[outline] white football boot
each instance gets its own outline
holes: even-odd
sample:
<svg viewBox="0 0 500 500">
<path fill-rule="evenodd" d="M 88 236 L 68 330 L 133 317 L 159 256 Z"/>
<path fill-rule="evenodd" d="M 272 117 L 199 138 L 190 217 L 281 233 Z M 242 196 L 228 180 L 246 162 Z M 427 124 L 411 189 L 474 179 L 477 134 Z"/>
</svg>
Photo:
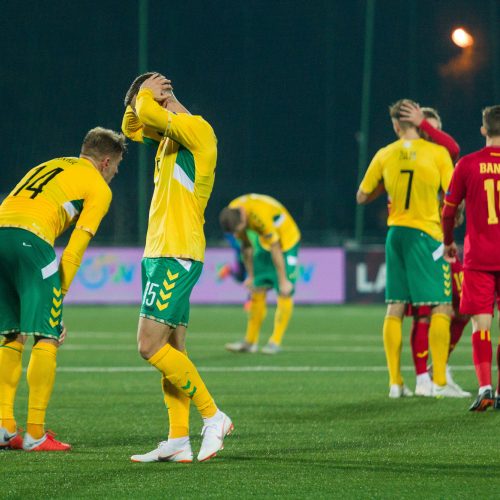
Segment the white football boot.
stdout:
<svg viewBox="0 0 500 500">
<path fill-rule="evenodd" d="M 466 391 L 465 391 L 454 381 L 452 376 L 450 367 L 447 364 L 446 371 L 447 385 L 453 388 L 461 396 L 456 396 L 459 397 L 465 398 L 473 396 L 470 392 Z"/>
<path fill-rule="evenodd" d="M 183 438 L 177 439 L 170 439 L 167 441 L 163 441 L 159 443 L 157 448 L 145 454 L 131 456 L 131 461 L 144 463 L 155 462 L 166 462 L 189 463 L 193 462 L 193 456 L 189 439 Z"/>
<path fill-rule="evenodd" d="M 417 376 L 415 392 L 415 396 L 432 397 L 432 381 L 428 373 L 424 373 Z"/>
<path fill-rule="evenodd" d="M 274 343 L 270 342 L 268 344 L 261 348 L 261 352 L 264 354 L 272 355 L 280 353 L 283 349 L 278 345 Z"/>
<path fill-rule="evenodd" d="M 223 449 L 224 438 L 232 433 L 234 429 L 234 426 L 230 418 L 225 414 L 217 409 L 217 413 L 212 417 L 208 419 L 204 419 L 204 424 L 201 435 L 202 435 L 202 441 L 200 451 L 197 458 L 200 462 L 206 461 L 215 456 L 219 450 Z"/>
<path fill-rule="evenodd" d="M 404 397 L 409 397 L 413 396 L 413 392 L 407 387 L 405 385 L 391 384 L 389 394 L 389 398 L 393 398 L 394 399 Z"/>
<path fill-rule="evenodd" d="M 231 352 L 238 353 L 257 353 L 258 349 L 257 344 L 251 343 L 245 341 L 236 342 L 230 343 L 225 344 L 225 349 Z"/>
<path fill-rule="evenodd" d="M 434 383 L 432 385 L 432 396 L 439 398 L 443 398 L 447 397 L 452 398 L 464 398 L 462 389 L 458 390 L 449 384 L 442 386 L 440 386 Z"/>
</svg>

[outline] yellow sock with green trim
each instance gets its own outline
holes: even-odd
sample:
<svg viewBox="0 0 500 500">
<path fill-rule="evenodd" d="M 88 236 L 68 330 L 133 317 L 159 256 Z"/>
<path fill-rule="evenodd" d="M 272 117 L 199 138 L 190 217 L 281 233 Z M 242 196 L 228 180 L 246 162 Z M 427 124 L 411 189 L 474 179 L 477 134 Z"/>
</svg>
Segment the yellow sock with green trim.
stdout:
<svg viewBox="0 0 500 500">
<path fill-rule="evenodd" d="M 393 316 L 386 316 L 384 320 L 383 329 L 383 340 L 390 380 L 390 384 L 402 385 L 403 381 L 400 368 L 400 361 L 402 342 L 402 322 L 401 318 Z"/>
<path fill-rule="evenodd" d="M 267 311 L 266 302 L 266 292 L 255 292 L 251 294 L 250 303 L 250 308 L 248 314 L 247 330 L 246 331 L 245 341 L 252 344 L 256 344 L 258 342 L 262 324 L 266 316 Z"/>
<path fill-rule="evenodd" d="M 210 394 L 196 368 L 188 357 L 167 343 L 147 361 L 157 368 L 172 385 L 193 401 L 203 418 L 209 418 L 215 415 L 217 408 Z"/>
<path fill-rule="evenodd" d="M 292 315 L 294 303 L 292 297 L 286 297 L 278 296 L 277 301 L 277 306 L 274 319 L 274 326 L 273 333 L 269 341 L 269 342 L 277 345 L 281 345 L 282 339 L 287 328 Z"/>
<path fill-rule="evenodd" d="M 433 374 L 433 380 L 435 384 L 442 386 L 447 383 L 446 376 L 446 366 L 448 358 L 450 339 L 450 325 L 451 319 L 449 315 L 438 313 L 431 316 L 429 331 L 429 346 L 432 358 Z"/>
<path fill-rule="evenodd" d="M 24 346 L 21 342 L 4 340 L 0 345 L 0 415 L 1 425 L 10 433 L 16 432 L 16 421 L 14 415 L 14 402 L 17 389 L 22 372 L 22 355 Z"/>
<path fill-rule="evenodd" d="M 55 380 L 56 366 L 57 346 L 43 341 L 40 341 L 33 347 L 27 372 L 27 377 L 29 389 L 27 425 L 27 432 L 35 439 L 41 438 L 44 434 L 45 415 L 52 392 Z"/>
<path fill-rule="evenodd" d="M 189 397 L 169 382 L 167 378 L 163 375 L 162 380 L 162 389 L 163 391 L 165 404 L 167 408 L 169 417 L 169 432 L 168 436 L 170 439 L 186 437 L 189 436 L 189 425 L 190 405 L 191 401 Z M 187 351 L 183 352 L 187 357 Z"/>
</svg>

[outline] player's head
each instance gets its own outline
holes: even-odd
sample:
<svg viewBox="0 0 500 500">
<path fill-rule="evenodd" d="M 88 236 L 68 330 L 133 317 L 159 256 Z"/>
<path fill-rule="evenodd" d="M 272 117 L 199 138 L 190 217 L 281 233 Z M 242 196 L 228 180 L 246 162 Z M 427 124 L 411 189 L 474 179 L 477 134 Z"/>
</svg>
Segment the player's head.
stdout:
<svg viewBox="0 0 500 500">
<path fill-rule="evenodd" d="M 415 101 L 408 99 L 401 99 L 389 106 L 389 112 L 393 125 L 395 131 L 397 135 L 399 135 L 411 129 L 416 129 L 415 125 L 407 121 L 401 120 L 401 107 L 405 102 L 414 106 L 419 106 Z"/>
<path fill-rule="evenodd" d="M 124 101 L 125 108 L 130 105 L 134 108 L 135 106 L 135 99 L 137 95 L 142 84 L 149 78 L 158 73 L 154 72 L 147 72 L 136 77 L 130 86 L 127 92 Z"/>
<path fill-rule="evenodd" d="M 101 174 L 108 184 L 118 171 L 118 167 L 126 150 L 126 141 L 124 135 L 111 130 L 100 127 L 97 127 L 90 130 L 86 135 L 83 141 L 80 156 L 90 160 Z"/>
<path fill-rule="evenodd" d="M 482 114 L 483 120 L 483 124 L 481 128 L 481 133 L 488 138 L 500 138 L 500 105 L 495 105 L 484 108 Z"/>
<path fill-rule="evenodd" d="M 441 118 L 437 110 L 433 108 L 429 107 L 424 107 L 420 108 L 425 118 L 433 127 L 438 129 L 441 130 L 442 128 L 442 123 Z"/>
<path fill-rule="evenodd" d="M 234 234 L 243 231 L 246 227 L 246 222 L 243 211 L 238 208 L 225 207 L 221 212 L 219 216 L 219 220 L 221 227 L 225 233 L 230 233 Z"/>
</svg>

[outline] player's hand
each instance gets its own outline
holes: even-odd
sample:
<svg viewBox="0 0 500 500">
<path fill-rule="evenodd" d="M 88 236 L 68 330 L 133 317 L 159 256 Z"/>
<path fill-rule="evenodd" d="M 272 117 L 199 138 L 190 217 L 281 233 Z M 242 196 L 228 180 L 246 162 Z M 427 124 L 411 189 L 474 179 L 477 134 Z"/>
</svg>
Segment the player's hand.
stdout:
<svg viewBox="0 0 500 500">
<path fill-rule="evenodd" d="M 171 81 L 162 75 L 158 74 L 155 74 L 143 82 L 140 89 L 144 89 L 146 88 L 152 91 L 154 99 L 161 104 L 165 101 L 171 96 L 173 87 L 171 86 Z"/>
<path fill-rule="evenodd" d="M 418 127 L 420 126 L 425 117 L 423 113 L 418 105 L 416 106 L 408 102 L 404 102 L 400 108 L 400 120 L 402 121 L 409 122 Z"/>
<path fill-rule="evenodd" d="M 253 291 L 254 287 L 254 283 L 253 276 L 248 276 L 244 281 L 244 285 L 249 291 Z"/>
<path fill-rule="evenodd" d="M 64 342 L 66 340 L 67 334 L 67 329 L 63 322 L 61 321 L 62 332 L 58 340 L 59 346 L 61 346 Z"/>
<path fill-rule="evenodd" d="M 293 290 L 293 284 L 287 279 L 284 280 L 284 281 L 279 284 L 279 294 L 282 296 L 286 297 L 290 296 Z"/>
<path fill-rule="evenodd" d="M 449 245 L 445 245 L 444 247 L 443 256 L 444 260 L 449 263 L 455 263 L 458 250 L 457 246 L 455 242 L 454 242 Z"/>
</svg>

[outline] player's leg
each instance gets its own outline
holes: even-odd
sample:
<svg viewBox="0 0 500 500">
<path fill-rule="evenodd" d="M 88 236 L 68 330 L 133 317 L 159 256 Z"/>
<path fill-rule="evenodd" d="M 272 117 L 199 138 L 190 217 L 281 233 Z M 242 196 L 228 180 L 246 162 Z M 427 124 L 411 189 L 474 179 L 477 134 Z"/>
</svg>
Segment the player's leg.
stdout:
<svg viewBox="0 0 500 500">
<path fill-rule="evenodd" d="M 232 342 L 225 345 L 226 349 L 232 352 L 241 353 L 256 353 L 261 329 L 263 323 L 267 313 L 266 297 L 267 293 L 267 288 L 257 288 L 251 292 L 248 308 L 248 315 L 245 339 L 242 341 Z"/>
<path fill-rule="evenodd" d="M 473 360 L 479 385 L 478 396 L 470 408 L 471 411 L 483 411 L 493 404 L 493 397 L 491 375 L 492 353 L 491 337 L 490 333 L 495 292 L 495 277 L 493 273 L 474 271 L 465 269 L 460 310 L 461 314 L 471 315 L 472 329 L 472 342 Z"/>
<path fill-rule="evenodd" d="M 402 235 L 400 228 L 390 227 L 386 242 L 386 301 L 388 305 L 383 327 L 383 341 L 389 375 L 390 392 L 389 397 L 394 398 L 413 395 L 404 384 L 401 374 L 400 363 L 402 343 L 402 320 L 406 305 L 410 300 L 401 244 Z"/>
<path fill-rule="evenodd" d="M 17 425 L 14 413 L 14 405 L 15 397 L 22 370 L 22 354 L 24 346 L 25 338 L 19 334 L 20 330 L 20 305 L 17 287 L 16 271 L 18 256 L 13 252 L 12 239 L 15 234 L 12 229 L 1 228 L 0 233 L 0 334 L 4 336 L 0 344 L 0 447 L 4 448 L 12 445 L 12 440 L 23 442 L 17 433 Z"/>
<path fill-rule="evenodd" d="M 22 372 L 22 354 L 26 337 L 14 334 L 7 335 L 0 345 L 0 417 L 1 421 L 0 432 L 0 448 L 22 449 L 22 438 L 18 431 L 17 423 L 14 414 L 14 407 L 15 397 Z M 3 323 L 4 317 L 0 319 Z"/>
<path fill-rule="evenodd" d="M 294 290 L 290 296 L 283 296 L 278 293 L 276 310 L 274 320 L 273 332 L 269 340 L 267 345 L 262 348 L 262 352 L 266 354 L 275 354 L 280 351 L 283 338 L 292 316 L 294 304 L 293 296 L 295 291 L 295 285 L 298 273 L 298 257 L 299 243 L 284 253 L 285 268 L 288 280 L 294 285 Z M 276 272 L 275 274 L 275 288 L 279 290 L 278 282 Z"/>
<path fill-rule="evenodd" d="M 162 378 L 162 388 L 165 404 L 167 408 L 169 417 L 169 430 L 167 443 L 163 446 L 160 454 L 160 458 L 165 461 L 174 460 L 178 462 L 187 463 L 192 462 L 192 452 L 190 443 L 189 432 L 190 398 L 182 391 L 175 387 L 164 375 Z M 173 347 L 187 356 L 186 343 L 186 327 L 178 325 L 169 338 L 169 344 Z M 184 323 L 188 324 L 188 318 Z"/>
<path fill-rule="evenodd" d="M 22 447 L 27 451 L 69 451 L 71 446 L 54 439 L 53 435 L 45 431 L 45 419 L 55 380 L 57 351 L 62 328 L 63 299 L 56 256 L 53 248 L 45 242 L 31 233 L 22 230 L 20 235 L 19 246 L 20 257 L 18 267 L 19 294 L 21 302 L 21 310 L 20 329 L 23 334 L 34 337 L 35 343 L 31 353 L 27 371 L 27 378 L 29 391 L 28 402 L 27 428 Z"/>
<path fill-rule="evenodd" d="M 248 313 L 245 339 L 242 341 L 229 343 L 225 345 L 226 349 L 232 352 L 239 352 L 256 353 L 258 349 L 258 342 L 262 325 L 265 319 L 267 312 L 266 297 L 267 291 L 273 287 L 274 268 L 271 257 L 269 252 L 260 245 L 258 235 L 252 231 L 246 231 L 251 242 L 253 250 L 253 265 L 254 277 L 253 284 L 254 288 L 250 297 L 250 303 L 248 306 Z"/>
<path fill-rule="evenodd" d="M 429 349 L 432 357 L 433 369 L 433 392 L 439 396 L 458 396 L 446 385 L 446 366 L 448 355 L 450 336 L 451 299 L 452 291 L 451 272 L 449 264 L 445 262 L 442 256 L 443 245 L 425 232 L 408 228 L 406 244 L 408 277 L 412 303 L 418 305 L 433 305 L 432 310 L 429 331 Z"/>
<path fill-rule="evenodd" d="M 13 230 L 0 229 L 0 334 L 4 336 L 0 344 L 0 448 L 22 448 L 22 438 L 18 433 L 16 420 L 14 414 L 14 402 L 22 371 L 22 355 L 24 347 L 25 337 L 20 335 L 20 303 L 17 288 L 16 270 L 18 256 L 13 254 L 12 240 Z"/>
<path fill-rule="evenodd" d="M 177 325 L 181 323 L 188 307 L 191 290 L 201 274 L 202 264 L 198 262 L 182 261 L 175 259 L 144 259 L 143 262 L 146 278 L 138 330 L 138 342 L 140 355 L 162 373 L 163 378 L 180 391 L 194 403 L 204 420 L 204 428 L 208 426 L 217 432 L 217 449 L 212 449 L 210 456 L 198 456 L 199 460 L 211 458 L 223 446 L 223 437 L 232 431 L 232 421 L 218 409 L 197 370 L 188 357 L 169 343 Z M 131 457 L 135 461 L 156 461 L 162 459 L 162 445 L 159 449 L 145 455 Z M 176 457 L 163 457 L 174 462 Z M 213 434 L 209 430 L 204 436 Z"/>
<path fill-rule="evenodd" d="M 428 397 L 432 395 L 432 381 L 428 372 L 427 364 L 428 358 L 428 336 L 430 320 L 430 310 L 427 306 L 415 307 L 415 313 L 410 338 L 412 350 L 412 356 L 416 373 L 416 382 L 415 395 Z"/>
</svg>

